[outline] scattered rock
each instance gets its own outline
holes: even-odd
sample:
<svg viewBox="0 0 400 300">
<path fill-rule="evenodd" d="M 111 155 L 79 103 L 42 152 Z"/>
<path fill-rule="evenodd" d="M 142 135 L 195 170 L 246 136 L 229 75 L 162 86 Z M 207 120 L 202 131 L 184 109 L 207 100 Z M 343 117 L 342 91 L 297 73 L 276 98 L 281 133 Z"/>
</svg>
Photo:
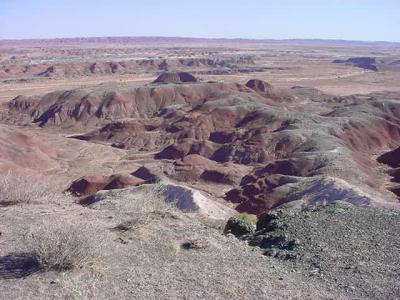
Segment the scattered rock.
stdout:
<svg viewBox="0 0 400 300">
<path fill-rule="evenodd" d="M 186 250 L 197 249 L 202 249 L 207 247 L 208 246 L 208 242 L 206 240 L 202 239 L 193 239 L 186 242 L 182 243 L 181 248 Z"/>
<path fill-rule="evenodd" d="M 118 238 L 115 240 L 114 241 L 122 244 L 127 245 L 129 242 L 119 237 L 120 238 Z"/>
</svg>

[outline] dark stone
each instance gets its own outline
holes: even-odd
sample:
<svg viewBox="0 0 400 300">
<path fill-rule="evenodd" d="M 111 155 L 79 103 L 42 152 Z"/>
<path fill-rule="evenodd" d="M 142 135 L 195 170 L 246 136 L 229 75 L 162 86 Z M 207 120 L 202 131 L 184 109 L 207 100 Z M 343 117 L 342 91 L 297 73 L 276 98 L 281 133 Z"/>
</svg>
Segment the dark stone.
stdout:
<svg viewBox="0 0 400 300">
<path fill-rule="evenodd" d="M 259 246 L 266 249 L 276 247 L 282 249 L 284 249 L 286 245 L 285 240 L 286 239 L 282 236 L 265 236 L 262 240 Z"/>
<path fill-rule="evenodd" d="M 277 212 L 273 211 L 271 212 L 265 213 L 260 216 L 259 216 L 258 220 L 256 224 L 256 230 L 258 231 L 262 230 L 267 231 L 271 231 L 277 228 L 277 226 L 276 222 L 278 218 L 278 216 Z"/>
</svg>

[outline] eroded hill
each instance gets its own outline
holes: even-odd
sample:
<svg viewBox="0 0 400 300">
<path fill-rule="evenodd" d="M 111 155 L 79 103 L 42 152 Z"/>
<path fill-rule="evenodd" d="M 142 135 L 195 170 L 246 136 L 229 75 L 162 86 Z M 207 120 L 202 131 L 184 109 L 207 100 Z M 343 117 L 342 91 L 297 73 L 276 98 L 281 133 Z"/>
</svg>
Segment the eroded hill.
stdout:
<svg viewBox="0 0 400 300">
<path fill-rule="evenodd" d="M 395 208 L 398 204 L 392 186 L 374 155 L 396 147 L 400 141 L 400 107 L 397 101 L 399 94 L 389 93 L 335 97 L 311 88 L 295 87 L 288 89 L 277 89 L 265 82 L 253 79 L 246 85 L 205 82 L 197 83 L 193 76 L 184 75 L 193 82 L 183 82 L 167 83 L 175 77 L 170 74 L 162 76 L 152 84 L 132 89 L 127 85 L 102 86 L 94 90 L 81 89 L 51 93 L 41 97 L 17 97 L 9 103 L 10 113 L 26 114 L 42 127 L 61 128 L 88 132 L 71 137 L 85 141 L 105 144 L 134 153 L 150 153 L 154 161 L 170 167 L 163 175 L 187 185 L 188 179 L 199 182 L 207 190 L 208 186 L 223 185 L 226 192 L 223 198 L 237 205 L 238 210 L 257 214 L 285 204 L 310 206 L 340 200 L 362 205 Z"/>
</svg>

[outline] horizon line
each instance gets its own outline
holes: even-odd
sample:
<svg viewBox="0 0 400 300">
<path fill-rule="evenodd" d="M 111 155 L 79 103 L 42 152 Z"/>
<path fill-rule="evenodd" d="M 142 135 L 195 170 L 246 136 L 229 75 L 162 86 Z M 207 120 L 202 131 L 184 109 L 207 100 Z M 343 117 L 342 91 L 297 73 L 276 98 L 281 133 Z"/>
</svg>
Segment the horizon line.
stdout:
<svg viewBox="0 0 400 300">
<path fill-rule="evenodd" d="M 373 43 L 379 43 L 400 44 L 400 41 L 376 40 L 364 40 L 348 39 L 326 38 L 262 38 L 231 37 L 205 37 L 183 36 L 160 36 L 154 35 L 132 36 L 119 36 L 85 36 L 63 37 L 53 37 L 39 38 L 35 37 L 29 38 L 1 38 L 0 36 L 0 41 L 40 41 L 63 40 L 86 39 L 101 39 L 124 38 L 133 39 L 137 38 L 150 39 L 183 39 L 202 40 L 219 41 L 217 40 L 228 41 L 251 41 L 256 42 L 279 41 L 283 42 L 286 41 L 320 41 L 343 42 Z"/>
</svg>

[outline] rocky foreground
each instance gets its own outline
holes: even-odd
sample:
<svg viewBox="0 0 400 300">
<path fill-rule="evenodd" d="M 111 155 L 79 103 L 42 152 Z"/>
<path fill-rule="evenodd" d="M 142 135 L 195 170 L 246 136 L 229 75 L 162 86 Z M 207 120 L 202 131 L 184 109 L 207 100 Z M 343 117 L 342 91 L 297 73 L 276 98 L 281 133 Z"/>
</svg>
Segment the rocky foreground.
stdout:
<svg viewBox="0 0 400 300">
<path fill-rule="evenodd" d="M 333 204 L 313 210 L 295 212 L 290 209 L 280 209 L 261 216 L 255 229 L 237 237 L 226 231 L 226 220 L 218 220 L 165 206 L 161 195 L 156 201 L 150 196 L 154 187 L 107 191 L 101 201 L 82 207 L 73 204 L 67 199 L 28 203 L 1 209 L 1 229 L 0 291 L 4 298 L 25 299 L 29 298 L 52 299 L 154 299 L 158 298 L 171 299 L 227 299 L 397 299 L 400 293 L 398 260 L 400 248 L 399 231 L 400 212 L 369 208 L 364 208 L 342 203 Z M 32 254 L 32 245 L 26 243 L 26 235 L 37 232 L 45 236 L 54 231 L 64 233 L 77 227 L 73 233 L 81 238 L 87 262 L 83 267 L 62 271 L 42 269 Z"/>
</svg>

